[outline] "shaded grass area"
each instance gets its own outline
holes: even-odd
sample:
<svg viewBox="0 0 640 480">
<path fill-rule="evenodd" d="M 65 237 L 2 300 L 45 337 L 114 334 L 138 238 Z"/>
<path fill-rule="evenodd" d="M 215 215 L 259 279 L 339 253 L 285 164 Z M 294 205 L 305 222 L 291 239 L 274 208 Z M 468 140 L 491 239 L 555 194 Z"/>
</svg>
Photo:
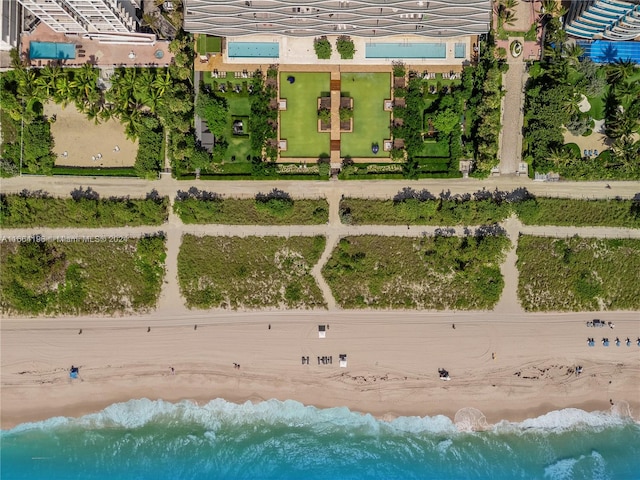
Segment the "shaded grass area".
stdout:
<svg viewBox="0 0 640 480">
<path fill-rule="evenodd" d="M 287 150 L 280 153 L 281 157 L 318 157 L 330 154 L 330 134 L 317 132 L 317 98 L 324 93 L 328 93 L 330 88 L 330 73 L 291 73 L 281 72 L 280 77 L 280 97 L 287 100 L 287 110 L 280 111 L 280 138 L 288 140 Z M 291 83 L 286 80 L 290 76 L 295 77 L 295 82 Z"/>
<path fill-rule="evenodd" d="M 345 198 L 340 203 L 340 214 L 343 222 L 357 225 L 370 224 L 398 225 L 405 224 L 432 225 L 477 225 L 499 222 L 510 216 L 511 208 L 507 203 L 497 204 L 490 200 L 459 202 L 441 199 L 421 201 L 412 199 L 401 202 L 394 202 L 394 200 L 379 200 L 356 198 Z"/>
<path fill-rule="evenodd" d="M 274 237 L 220 237 L 184 235 L 178 258 L 178 277 L 181 291 L 189 308 L 264 308 L 268 307 L 289 308 L 316 308 L 325 307 L 323 296 L 311 273 L 311 269 L 320 257 L 325 246 L 325 237 L 294 237 L 290 238 Z"/>
<path fill-rule="evenodd" d="M 119 198 L 95 199 L 49 198 L 31 197 L 20 195 L 0 195 L 0 225 L 4 228 L 37 227 L 110 227 L 152 225 L 160 225 L 168 219 L 168 197 L 158 197 L 143 199 Z"/>
<path fill-rule="evenodd" d="M 331 288 L 338 304 L 344 308 L 471 309 L 490 309 L 498 302 L 504 283 L 499 266 L 509 241 L 506 237 L 430 237 L 414 238 L 369 236 L 346 237 L 341 240 L 323 269 L 323 274 Z"/>
<path fill-rule="evenodd" d="M 388 157 L 389 153 L 383 151 L 383 141 L 390 138 L 390 112 L 384 110 L 384 100 L 390 98 L 391 78 L 389 73 L 341 73 L 341 96 L 353 97 L 353 132 L 341 133 L 341 156 L 362 157 Z M 380 148 L 378 154 L 372 154 L 372 146 L 375 142 Z"/>
<path fill-rule="evenodd" d="M 78 315 L 85 314 L 104 314 L 144 312 L 155 306 L 158 300 L 164 275 L 165 243 L 163 236 L 150 236 L 146 238 L 84 242 L 44 242 L 4 243 L 0 253 L 0 304 L 3 313 L 32 315 L 41 314 L 53 315 L 64 314 Z"/>
<path fill-rule="evenodd" d="M 289 205 L 274 203 L 262 203 L 252 199 L 229 199 L 203 200 L 191 199 L 176 201 L 174 205 L 174 210 L 186 224 L 200 224 L 213 223 L 239 225 L 318 225 L 328 222 L 329 208 L 327 199 L 301 199 L 295 200 Z"/>
<path fill-rule="evenodd" d="M 588 226 L 606 226 L 640 228 L 640 203 L 629 200 L 582 200 L 547 198 L 537 197 L 537 198 L 520 202 L 514 204 L 514 209 L 523 224 L 530 225 Z"/>
<path fill-rule="evenodd" d="M 640 240 L 628 239 L 601 239 L 574 237 L 566 239 L 561 239 L 531 236 L 521 236 L 517 248 L 519 276 L 518 295 L 524 309 L 528 311 L 575 311 L 598 310 L 635 310 L 640 308 L 639 286 L 640 282 Z"/>
</svg>

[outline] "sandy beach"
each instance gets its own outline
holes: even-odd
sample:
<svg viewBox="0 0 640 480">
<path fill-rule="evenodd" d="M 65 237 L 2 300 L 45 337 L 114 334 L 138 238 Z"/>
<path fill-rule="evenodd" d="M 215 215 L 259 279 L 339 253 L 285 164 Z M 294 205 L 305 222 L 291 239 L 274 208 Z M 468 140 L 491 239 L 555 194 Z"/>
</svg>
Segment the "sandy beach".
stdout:
<svg viewBox="0 0 640 480">
<path fill-rule="evenodd" d="M 100 410 L 110 404 L 136 398 L 163 399 L 169 401 L 189 399 L 202 404 L 219 397 L 234 402 L 292 399 L 321 408 L 339 406 L 385 418 L 403 415 L 446 415 L 453 418 L 459 409 L 472 406 L 483 412 L 490 424 L 504 419 L 518 421 L 566 407 L 605 411 L 629 404 L 632 416 L 640 420 L 640 349 L 636 344 L 640 328 L 638 312 L 502 315 L 491 312 L 337 312 L 193 312 L 178 319 L 153 315 L 129 318 L 3 319 L 1 329 L 1 427 L 5 430 L 23 422 L 40 420 L 59 415 L 75 417 Z M 589 328 L 584 323 L 596 317 L 615 322 L 615 328 Z M 72 364 L 80 367 L 81 380 L 69 380 L 68 370 Z M 440 381 L 437 368 L 448 369 L 452 380 Z M 326 339 L 317 338 L 319 324 L 328 324 Z M 339 354 L 347 354 L 348 368 L 339 368 Z M 333 356 L 331 365 L 318 364 L 317 357 Z M 588 336 L 596 339 L 595 347 L 587 347 Z M 580 364 L 584 372 L 578 376 L 572 370 Z M 601 338 L 609 337 L 610 347 L 603 347 Z M 309 356 L 310 365 L 302 365 L 301 356 Z M 629 348 L 623 342 L 629 336 L 633 342 Z M 622 340 L 620 348 L 614 344 L 616 336 Z"/>
</svg>

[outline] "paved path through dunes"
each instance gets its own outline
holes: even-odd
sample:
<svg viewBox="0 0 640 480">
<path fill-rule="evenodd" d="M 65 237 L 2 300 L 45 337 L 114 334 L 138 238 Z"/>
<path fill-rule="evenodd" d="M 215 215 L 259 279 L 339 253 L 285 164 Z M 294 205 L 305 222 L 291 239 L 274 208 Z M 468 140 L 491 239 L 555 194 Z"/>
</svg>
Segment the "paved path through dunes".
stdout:
<svg viewBox="0 0 640 480">
<path fill-rule="evenodd" d="M 521 160 L 522 146 L 523 107 L 524 103 L 524 86 L 527 76 L 523 56 L 514 59 L 508 51 L 508 60 L 509 70 L 503 76 L 503 88 L 507 91 L 502 100 L 502 128 L 499 157 L 500 161 L 500 174 L 514 174 L 518 171 L 518 167 Z M 522 44 L 525 38 L 519 38 Z M 515 39 L 510 37 L 510 41 Z"/>
</svg>

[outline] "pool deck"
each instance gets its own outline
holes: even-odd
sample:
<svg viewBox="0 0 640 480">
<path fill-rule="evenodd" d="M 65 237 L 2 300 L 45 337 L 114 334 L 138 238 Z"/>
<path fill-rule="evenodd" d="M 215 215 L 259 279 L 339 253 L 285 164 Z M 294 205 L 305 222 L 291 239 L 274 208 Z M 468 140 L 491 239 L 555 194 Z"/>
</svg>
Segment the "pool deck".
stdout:
<svg viewBox="0 0 640 480">
<path fill-rule="evenodd" d="M 356 50 L 354 58 L 349 60 L 342 60 L 335 48 L 336 35 L 327 37 L 333 47 L 332 56 L 329 60 L 318 60 L 313 45 L 314 37 L 282 37 L 271 35 L 253 35 L 251 36 L 226 38 L 224 43 L 235 42 L 280 42 L 280 58 L 229 58 L 225 52 L 210 57 L 208 61 L 199 62 L 196 57 L 195 69 L 199 71 L 211 71 L 215 69 L 222 71 L 240 71 L 244 69 L 254 70 L 258 68 L 265 68 L 272 63 L 277 63 L 287 70 L 304 71 L 330 71 L 334 68 L 341 68 L 346 71 L 360 71 L 364 72 L 383 71 L 390 71 L 393 60 L 401 60 L 409 66 L 413 66 L 422 71 L 427 65 L 430 71 L 438 72 L 461 71 L 464 62 L 470 62 L 474 44 L 479 43 L 476 36 L 456 37 L 437 39 L 414 35 L 377 38 L 375 39 L 352 37 Z M 365 58 L 366 43 L 446 43 L 447 57 L 442 59 L 398 58 Z M 455 58 L 455 43 L 465 43 L 465 58 Z"/>
<path fill-rule="evenodd" d="M 174 55 L 169 51 L 169 42 L 157 40 L 154 45 L 105 44 L 97 40 L 88 39 L 77 35 L 67 35 L 53 31 L 45 23 L 40 23 L 34 30 L 21 34 L 21 54 L 24 58 L 29 59 L 29 49 L 31 41 L 46 42 L 71 43 L 81 45 L 84 57 L 78 56 L 78 51 L 75 59 L 66 59 L 62 60 L 34 59 L 30 62 L 32 67 L 43 67 L 47 65 L 59 64 L 63 66 L 81 66 L 87 63 L 103 67 L 110 67 L 123 66 L 127 67 L 142 66 L 155 66 L 162 67 L 169 66 Z M 161 59 L 156 58 L 154 53 L 159 50 L 164 53 Z M 129 58 L 132 51 L 135 58 Z"/>
</svg>

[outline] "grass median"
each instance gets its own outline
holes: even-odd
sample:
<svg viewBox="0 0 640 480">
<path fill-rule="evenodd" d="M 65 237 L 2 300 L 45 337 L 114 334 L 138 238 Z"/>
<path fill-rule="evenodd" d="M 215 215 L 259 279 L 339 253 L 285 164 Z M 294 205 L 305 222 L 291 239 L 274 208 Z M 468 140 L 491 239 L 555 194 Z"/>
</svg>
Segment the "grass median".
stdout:
<svg viewBox="0 0 640 480">
<path fill-rule="evenodd" d="M 320 257 L 325 246 L 325 237 L 294 237 L 290 238 L 276 237 L 221 237 L 184 235 L 178 258 L 178 276 L 181 291 L 189 308 L 228 308 L 232 309 L 247 308 L 255 309 L 266 308 L 324 308 L 325 304 L 322 294 L 311 273 L 311 269 Z"/>
<path fill-rule="evenodd" d="M 517 247 L 519 275 L 518 295 L 524 309 L 530 311 L 636 310 L 640 308 L 640 240 L 628 239 L 602 239 L 575 237 L 564 239 L 530 236 L 521 236 Z"/>
<path fill-rule="evenodd" d="M 119 239 L 91 237 L 91 242 L 79 239 L 62 242 L 42 242 L 4 243 L 0 253 L 0 304 L 3 313 L 23 315 L 62 315 L 105 314 L 144 312 L 156 306 L 164 275 L 165 245 L 164 236 L 150 236 L 138 239 Z"/>
<path fill-rule="evenodd" d="M 499 300 L 504 284 L 499 266 L 504 257 L 504 252 L 509 244 L 508 238 L 501 236 L 471 237 L 428 237 L 416 238 L 373 236 L 366 235 L 346 237 L 341 240 L 323 269 L 323 274 L 331 288 L 338 304 L 343 308 L 428 309 L 453 309 L 464 310 L 492 308 Z"/>
</svg>

